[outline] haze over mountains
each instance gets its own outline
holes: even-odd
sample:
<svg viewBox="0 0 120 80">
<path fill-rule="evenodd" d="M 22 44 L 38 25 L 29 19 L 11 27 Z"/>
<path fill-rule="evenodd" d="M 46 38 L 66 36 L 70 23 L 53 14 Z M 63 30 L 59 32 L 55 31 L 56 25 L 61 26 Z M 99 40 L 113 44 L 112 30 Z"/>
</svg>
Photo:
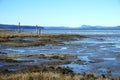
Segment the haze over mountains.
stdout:
<svg viewBox="0 0 120 80">
<path fill-rule="evenodd" d="M 120 30 L 120 26 L 111 26 L 113 27 L 106 26 L 108 27 L 104 26 L 95 26 L 85 25 L 81 25 L 83 26 L 73 28 L 64 26 L 41 26 L 43 27 L 39 26 L 43 29 L 50 30 L 68 30 L 66 29 L 70 30 L 71 29 L 76 30 L 80 29 L 78 30 Z M 14 25 L 4 24 L 0 24 L 0 29 L 18 29 L 18 25 Z M 36 26 L 32 26 L 24 25 L 26 26 L 22 25 L 21 24 L 21 28 L 24 29 L 36 29 Z"/>
</svg>

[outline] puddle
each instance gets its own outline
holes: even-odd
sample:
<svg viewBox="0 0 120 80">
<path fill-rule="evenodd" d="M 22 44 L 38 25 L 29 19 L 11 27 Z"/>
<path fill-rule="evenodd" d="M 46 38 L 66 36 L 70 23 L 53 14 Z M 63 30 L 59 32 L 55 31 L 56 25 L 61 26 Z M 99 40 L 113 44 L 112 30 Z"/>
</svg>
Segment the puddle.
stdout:
<svg viewBox="0 0 120 80">
<path fill-rule="evenodd" d="M 89 61 L 89 60 L 88 56 L 78 56 L 78 59 L 82 60 Z"/>
<path fill-rule="evenodd" d="M 9 72 L 13 72 L 17 70 L 18 69 L 14 69 L 10 68 L 12 69 L 9 68 L 8 70 Z"/>
<path fill-rule="evenodd" d="M 38 40 L 38 38 L 28 37 L 22 38 L 16 37 L 18 38 L 9 38 L 9 40 L 17 41 L 16 40 L 18 41 L 20 40 L 29 41 L 34 41 Z"/>
<path fill-rule="evenodd" d="M 24 38 L 23 39 L 23 40 L 28 41 L 38 41 L 39 39 L 38 38 L 26 37 Z"/>
<path fill-rule="evenodd" d="M 102 58 L 105 60 L 116 60 L 116 58 Z"/>
<path fill-rule="evenodd" d="M 66 47 L 62 47 L 61 50 L 66 50 L 68 48 Z"/>
<path fill-rule="evenodd" d="M 0 62 L 0 67 L 4 67 L 7 63 L 5 62 Z"/>
<path fill-rule="evenodd" d="M 30 57 L 22 57 L 20 58 L 15 58 L 14 60 L 22 61 L 23 60 L 33 60 L 38 58 Z"/>
<path fill-rule="evenodd" d="M 1 45 L 0 46 L 0 50 L 3 49 L 7 49 L 9 47 Z"/>
<path fill-rule="evenodd" d="M 26 51 L 23 49 L 17 49 L 11 48 L 7 48 L 6 51 L 11 52 L 15 52 L 18 53 L 16 52 L 22 53 Z"/>
<path fill-rule="evenodd" d="M 118 45 L 117 43 L 115 46 L 116 48 L 120 48 L 120 44 Z"/>
<path fill-rule="evenodd" d="M 103 47 L 99 49 L 103 50 L 107 50 L 107 48 Z"/>
</svg>

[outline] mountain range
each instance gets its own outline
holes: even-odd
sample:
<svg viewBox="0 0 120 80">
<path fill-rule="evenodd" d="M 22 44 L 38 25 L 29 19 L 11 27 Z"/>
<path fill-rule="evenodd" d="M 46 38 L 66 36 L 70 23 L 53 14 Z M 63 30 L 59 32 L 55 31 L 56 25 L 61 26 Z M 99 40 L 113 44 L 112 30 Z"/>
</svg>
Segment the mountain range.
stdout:
<svg viewBox="0 0 120 80">
<path fill-rule="evenodd" d="M 64 26 L 40 26 L 40 28 L 47 30 L 120 30 L 120 26 L 114 26 L 110 27 L 106 26 L 108 27 L 104 26 L 95 26 L 85 25 L 81 25 L 83 26 L 73 28 Z M 0 24 L 0 29 L 18 29 L 18 25 L 14 25 L 4 24 Z M 21 25 L 21 28 L 24 29 L 36 29 L 36 26 L 28 26 L 24 25 L 26 26 Z"/>
</svg>

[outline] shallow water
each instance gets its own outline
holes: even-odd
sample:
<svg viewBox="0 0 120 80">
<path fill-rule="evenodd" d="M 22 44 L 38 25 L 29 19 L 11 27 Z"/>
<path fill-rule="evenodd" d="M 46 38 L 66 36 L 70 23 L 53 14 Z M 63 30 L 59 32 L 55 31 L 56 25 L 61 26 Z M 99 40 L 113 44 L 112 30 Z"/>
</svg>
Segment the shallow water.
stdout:
<svg viewBox="0 0 120 80">
<path fill-rule="evenodd" d="M 57 30 L 45 31 L 44 29 L 43 33 L 51 33 L 60 34 L 64 33 L 69 34 L 78 34 L 85 35 L 88 37 L 80 40 L 65 42 L 65 45 L 55 45 L 57 46 L 50 45 L 34 47 L 16 47 L 18 48 L 10 47 L 1 47 L 0 45 L 0 50 L 1 52 L 5 52 L 11 54 L 45 54 L 78 54 L 78 59 L 85 60 L 86 62 L 83 66 L 81 63 L 81 65 L 73 63 L 66 65 L 60 65 L 64 67 L 66 67 L 67 66 L 72 68 L 75 73 L 81 73 L 86 72 L 96 74 L 96 75 L 101 74 L 106 74 L 106 70 L 109 66 L 112 70 L 112 75 L 115 76 L 120 76 L 120 57 L 120 31 L 88 31 L 90 30 L 84 31 L 79 30 L 75 31 L 73 30 L 65 31 L 60 31 L 62 30 L 56 31 Z M 1 64 L 0 66 L 2 66 Z"/>
</svg>

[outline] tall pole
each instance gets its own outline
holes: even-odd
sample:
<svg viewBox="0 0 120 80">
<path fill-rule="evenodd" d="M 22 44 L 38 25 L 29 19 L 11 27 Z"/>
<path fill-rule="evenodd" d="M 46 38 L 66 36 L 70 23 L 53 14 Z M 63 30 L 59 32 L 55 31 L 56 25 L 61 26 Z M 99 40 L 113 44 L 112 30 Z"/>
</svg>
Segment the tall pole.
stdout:
<svg viewBox="0 0 120 80">
<path fill-rule="evenodd" d="M 38 25 L 36 25 L 36 32 L 37 34 L 41 34 L 41 27 L 38 27 Z"/>
<path fill-rule="evenodd" d="M 41 33 L 41 31 L 42 27 L 40 25 L 39 30 L 40 35 Z"/>
<path fill-rule="evenodd" d="M 19 21 L 18 28 L 18 33 L 22 32 L 20 30 L 20 23 Z"/>
<path fill-rule="evenodd" d="M 38 29 L 38 34 L 40 34 L 40 26 Z"/>
<path fill-rule="evenodd" d="M 36 32 L 38 35 L 38 25 L 36 25 Z"/>
</svg>

